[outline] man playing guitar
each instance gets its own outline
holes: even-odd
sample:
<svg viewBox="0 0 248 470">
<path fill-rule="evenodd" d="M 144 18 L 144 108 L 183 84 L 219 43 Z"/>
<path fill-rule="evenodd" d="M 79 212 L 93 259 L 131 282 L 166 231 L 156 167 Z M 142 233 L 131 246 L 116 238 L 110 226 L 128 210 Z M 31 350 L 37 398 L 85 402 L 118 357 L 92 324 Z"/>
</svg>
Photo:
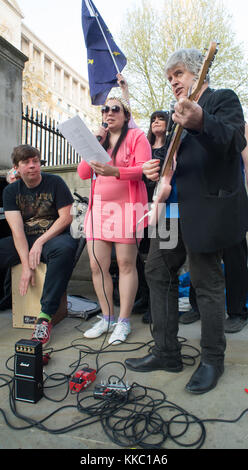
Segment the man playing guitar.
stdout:
<svg viewBox="0 0 248 470">
<path fill-rule="evenodd" d="M 127 367 L 134 371 L 145 372 L 160 370 L 179 373 L 183 368 L 181 346 L 177 338 L 178 330 L 178 272 L 188 255 L 191 281 L 195 289 L 201 318 L 201 362 L 186 386 L 187 391 L 197 394 L 205 393 L 214 388 L 223 372 L 226 343 L 224 332 L 225 306 L 225 285 L 222 267 L 222 250 L 239 242 L 244 238 L 248 227 L 247 215 L 248 201 L 240 169 L 240 154 L 246 144 L 244 133 L 244 117 L 238 97 L 232 90 L 216 90 L 210 89 L 207 75 L 208 67 L 199 51 L 195 49 L 180 49 L 168 59 L 165 70 L 177 102 L 173 119 L 176 124 L 175 136 L 168 151 L 162 171 L 156 160 L 148 161 L 143 168 L 144 175 L 154 181 L 165 178 L 165 185 L 169 185 L 173 171 L 171 166 L 176 154 L 176 168 L 174 178 L 178 200 L 179 217 L 174 235 L 177 239 L 174 248 L 167 248 L 160 228 L 173 222 L 165 219 L 164 210 L 159 217 L 160 230 L 155 238 L 151 238 L 150 249 L 146 265 L 146 276 L 150 291 L 154 346 L 151 353 L 142 358 L 132 358 L 125 361 Z M 214 49 L 216 44 L 211 44 L 210 49 Z M 202 72 L 206 64 L 206 71 Z M 166 196 L 170 198 L 168 190 Z"/>
</svg>

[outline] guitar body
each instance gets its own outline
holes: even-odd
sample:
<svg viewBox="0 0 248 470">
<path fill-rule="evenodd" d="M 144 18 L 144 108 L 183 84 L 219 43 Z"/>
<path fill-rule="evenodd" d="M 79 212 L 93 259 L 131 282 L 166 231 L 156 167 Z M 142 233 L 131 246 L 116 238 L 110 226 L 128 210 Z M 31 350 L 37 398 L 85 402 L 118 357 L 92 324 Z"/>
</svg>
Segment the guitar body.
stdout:
<svg viewBox="0 0 248 470">
<path fill-rule="evenodd" d="M 149 213 L 149 225 L 154 226 L 157 224 L 162 210 L 164 206 L 164 202 L 168 199 L 171 193 L 172 188 L 171 183 L 172 178 L 176 168 L 176 161 L 174 166 L 168 173 L 161 177 L 155 188 L 153 196 L 153 203 L 151 207 L 151 211 Z"/>
<path fill-rule="evenodd" d="M 151 211 L 149 213 L 149 225 L 154 226 L 157 224 L 164 206 L 164 202 L 169 198 L 172 188 L 169 181 L 164 177 L 162 177 L 158 185 L 155 189 L 153 197 L 153 203 L 151 207 Z"/>
<path fill-rule="evenodd" d="M 178 145 L 177 142 L 180 141 L 181 134 L 183 129 L 177 125 L 173 136 L 172 141 L 168 149 L 165 161 L 162 170 L 160 179 L 155 188 L 153 198 L 153 203 L 151 207 L 151 211 L 149 213 L 149 225 L 154 226 L 157 224 L 163 207 L 163 203 L 169 198 L 172 188 L 171 183 L 172 178 L 176 168 L 176 158 Z"/>
</svg>

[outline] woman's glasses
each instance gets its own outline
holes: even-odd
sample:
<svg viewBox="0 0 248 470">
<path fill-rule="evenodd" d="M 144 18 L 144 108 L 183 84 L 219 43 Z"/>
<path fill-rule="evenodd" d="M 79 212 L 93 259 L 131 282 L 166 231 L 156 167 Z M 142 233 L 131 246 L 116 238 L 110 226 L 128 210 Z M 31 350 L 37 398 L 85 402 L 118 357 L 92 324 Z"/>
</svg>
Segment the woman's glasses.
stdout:
<svg viewBox="0 0 248 470">
<path fill-rule="evenodd" d="M 103 106 L 101 110 L 102 114 L 105 113 L 109 113 L 110 109 L 113 113 L 119 113 L 121 109 L 121 107 L 117 105 L 115 105 L 111 107 L 107 106 Z"/>
</svg>

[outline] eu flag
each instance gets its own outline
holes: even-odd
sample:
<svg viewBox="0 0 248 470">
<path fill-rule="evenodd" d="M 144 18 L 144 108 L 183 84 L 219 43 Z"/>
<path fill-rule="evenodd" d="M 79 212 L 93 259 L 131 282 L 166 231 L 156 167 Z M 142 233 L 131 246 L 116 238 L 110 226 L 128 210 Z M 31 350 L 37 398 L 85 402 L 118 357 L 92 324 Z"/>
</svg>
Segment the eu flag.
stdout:
<svg viewBox="0 0 248 470">
<path fill-rule="evenodd" d="M 127 61 L 125 56 L 115 43 L 111 34 L 105 23 L 91 0 L 82 0 L 82 24 L 85 42 L 87 50 L 89 84 L 92 103 L 94 105 L 103 105 L 111 89 L 117 85 L 116 74 L 122 71 L 125 66 Z"/>
</svg>

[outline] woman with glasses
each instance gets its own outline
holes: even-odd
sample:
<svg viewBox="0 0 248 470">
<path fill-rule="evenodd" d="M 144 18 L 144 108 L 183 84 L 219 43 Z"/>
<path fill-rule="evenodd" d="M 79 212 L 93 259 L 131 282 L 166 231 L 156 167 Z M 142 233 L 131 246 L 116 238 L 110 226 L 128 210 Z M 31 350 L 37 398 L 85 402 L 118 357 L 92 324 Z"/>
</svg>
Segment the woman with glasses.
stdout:
<svg viewBox="0 0 248 470">
<path fill-rule="evenodd" d="M 137 228 L 137 223 L 147 211 L 147 193 L 145 184 L 142 180 L 142 165 L 151 158 L 151 147 L 144 133 L 138 128 L 129 128 L 129 122 L 131 114 L 128 102 L 120 98 L 113 97 L 108 99 L 102 110 L 102 120 L 104 124 L 100 128 L 96 135 L 101 137 L 100 142 L 111 158 L 110 163 L 104 164 L 94 161 L 89 164 L 82 160 L 78 167 L 79 176 L 83 179 L 92 178 L 92 187 L 89 207 L 85 220 L 85 229 L 93 283 L 104 316 L 93 327 L 84 333 L 85 338 L 96 338 L 104 333 L 111 332 L 109 343 L 117 344 L 126 340 L 131 331 L 129 318 L 131 313 L 138 286 L 138 279 L 136 267 L 137 250 L 137 241 L 143 236 L 142 229 L 147 223 L 147 217 Z M 115 245 L 116 256 L 119 272 L 120 309 L 118 321 L 115 324 L 113 300 L 113 282 L 109 270 L 111 262 L 112 244 Z"/>
</svg>

